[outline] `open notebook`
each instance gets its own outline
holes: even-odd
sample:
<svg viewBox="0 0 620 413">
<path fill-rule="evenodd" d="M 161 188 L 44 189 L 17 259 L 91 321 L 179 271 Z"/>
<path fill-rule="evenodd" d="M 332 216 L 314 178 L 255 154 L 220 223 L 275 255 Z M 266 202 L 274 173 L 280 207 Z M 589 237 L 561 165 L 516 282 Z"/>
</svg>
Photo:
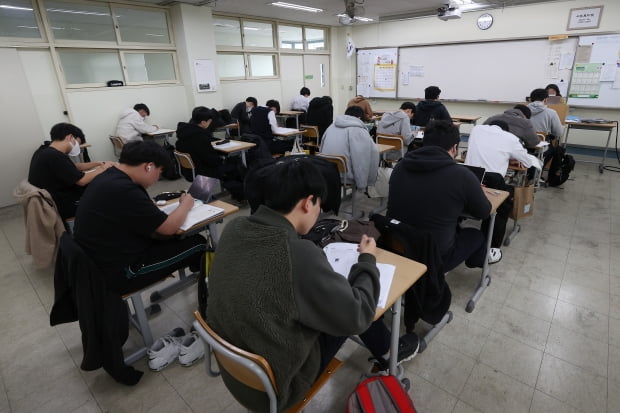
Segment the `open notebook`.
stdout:
<svg viewBox="0 0 620 413">
<path fill-rule="evenodd" d="M 324 247 L 324 251 L 333 270 L 345 277 L 348 277 L 351 267 L 358 262 L 357 244 L 349 243 L 338 242 L 331 243 Z M 376 265 L 380 272 L 380 292 L 377 307 L 381 308 L 385 308 L 393 279 L 396 267 L 390 264 L 377 263 Z"/>
<path fill-rule="evenodd" d="M 199 200 L 195 200 L 194 206 L 192 208 L 189 212 L 185 221 L 180 229 L 184 231 L 199 223 L 224 214 L 224 209 L 212 205 L 206 204 Z M 179 206 L 179 202 L 177 201 L 159 208 L 168 215 L 171 213 Z"/>
</svg>

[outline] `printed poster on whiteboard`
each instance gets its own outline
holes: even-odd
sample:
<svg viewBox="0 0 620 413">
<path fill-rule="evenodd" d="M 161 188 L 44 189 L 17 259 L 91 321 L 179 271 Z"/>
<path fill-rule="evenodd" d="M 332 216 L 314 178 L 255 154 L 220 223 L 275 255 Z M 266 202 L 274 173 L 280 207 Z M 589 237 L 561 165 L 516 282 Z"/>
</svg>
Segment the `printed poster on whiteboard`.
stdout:
<svg viewBox="0 0 620 413">
<path fill-rule="evenodd" d="M 194 62 L 194 66 L 196 81 L 196 85 L 198 93 L 207 92 L 211 92 L 216 91 L 216 80 L 215 73 L 214 64 L 212 59 L 196 59 Z"/>
<path fill-rule="evenodd" d="M 383 49 L 370 49 L 358 50 L 357 57 L 357 94 L 367 97 L 372 97 L 395 98 L 396 94 L 398 77 L 397 72 L 398 48 L 385 48 Z"/>
</svg>

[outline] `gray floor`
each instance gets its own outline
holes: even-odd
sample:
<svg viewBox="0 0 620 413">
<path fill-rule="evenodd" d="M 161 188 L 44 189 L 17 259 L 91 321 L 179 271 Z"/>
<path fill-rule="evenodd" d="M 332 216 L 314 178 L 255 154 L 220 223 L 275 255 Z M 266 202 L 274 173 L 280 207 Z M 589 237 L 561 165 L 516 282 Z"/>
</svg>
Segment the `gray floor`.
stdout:
<svg viewBox="0 0 620 413">
<path fill-rule="evenodd" d="M 594 165 L 579 163 L 573 175 L 575 180 L 565 183 L 564 189 L 546 188 L 537 193 L 534 217 L 522 221 L 523 228 L 510 247 L 505 248 L 502 262 L 492 267 L 492 282 L 473 313 L 465 313 L 464 307 L 479 278 L 479 272 L 460 267 L 448 275 L 454 298 L 452 308 L 454 319 L 430 345 L 428 350 L 405 365 L 412 382 L 411 395 L 419 412 L 620 412 L 620 217 L 620 176 L 610 171 L 600 175 Z M 81 348 L 79 329 L 77 323 L 51 328 L 47 317 L 53 300 L 52 270 L 33 270 L 30 257 L 24 254 L 23 216 L 19 207 L 0 209 L 0 349 L 0 412 L 7 412 L 243 412 L 218 379 L 206 377 L 202 363 L 188 368 L 175 364 L 159 373 L 149 372 L 143 360 L 135 365 L 146 373 L 138 386 L 128 387 L 115 383 L 104 371 L 85 372 L 80 370 Z M 368 367 L 368 352 L 349 341 L 341 352 L 347 363 L 307 407 L 306 412 L 343 412 L 345 398 Z M 178 294 L 164 303 L 162 314 L 152 320 L 154 334 L 159 335 L 176 326 L 189 326 L 196 303 L 194 288 Z M 158 183 L 152 192 L 186 186 L 179 181 L 173 183 Z"/>
</svg>

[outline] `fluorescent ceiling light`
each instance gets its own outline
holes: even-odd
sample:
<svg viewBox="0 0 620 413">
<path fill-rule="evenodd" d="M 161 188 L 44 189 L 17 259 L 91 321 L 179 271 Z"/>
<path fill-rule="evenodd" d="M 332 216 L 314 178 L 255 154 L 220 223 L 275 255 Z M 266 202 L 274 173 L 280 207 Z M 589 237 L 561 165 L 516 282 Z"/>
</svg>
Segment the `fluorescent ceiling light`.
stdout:
<svg viewBox="0 0 620 413">
<path fill-rule="evenodd" d="M 33 10 L 32 8 L 22 7 L 7 5 L 0 5 L 0 8 L 16 10 L 32 11 Z"/>
<path fill-rule="evenodd" d="M 354 16 L 353 19 L 358 21 L 365 22 L 369 22 L 374 21 L 372 18 L 356 16 Z M 344 14 L 338 14 L 337 17 L 349 17 L 348 15 L 343 13 Z"/>
<path fill-rule="evenodd" d="M 323 9 L 311 7 L 300 5 L 283 2 L 274 2 L 270 3 L 270 5 L 278 7 L 287 8 L 296 10 L 316 13 L 323 12 Z"/>
<path fill-rule="evenodd" d="M 89 11 L 73 10 L 64 9 L 48 8 L 47 11 L 50 12 L 64 13 L 75 14 L 87 15 L 104 16 L 110 16 L 110 14 L 108 13 L 94 12 Z"/>
</svg>

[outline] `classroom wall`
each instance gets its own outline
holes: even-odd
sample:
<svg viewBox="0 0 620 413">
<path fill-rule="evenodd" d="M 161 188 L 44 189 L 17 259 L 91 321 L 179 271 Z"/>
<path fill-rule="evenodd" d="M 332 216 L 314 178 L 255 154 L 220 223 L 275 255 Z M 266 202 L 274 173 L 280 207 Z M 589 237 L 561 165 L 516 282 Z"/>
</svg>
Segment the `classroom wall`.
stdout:
<svg viewBox="0 0 620 413">
<path fill-rule="evenodd" d="M 345 50 L 346 34 L 350 32 L 357 48 L 409 46 L 472 41 L 495 41 L 530 37 L 534 38 L 557 34 L 581 35 L 614 32 L 620 32 L 620 2 L 613 0 L 573 0 L 534 5 L 509 7 L 489 11 L 494 17 L 494 23 L 491 29 L 483 31 L 476 28 L 476 19 L 483 12 L 468 12 L 463 14 L 461 19 L 444 22 L 435 17 L 422 18 L 368 25 L 362 25 L 336 28 L 332 30 L 332 52 L 333 94 L 336 114 L 340 114 L 347 102 L 355 93 L 356 62 L 354 57 L 347 59 Z M 599 29 L 566 31 L 566 27 L 570 8 L 605 5 Z M 446 102 L 447 109 L 453 114 L 482 116 L 481 121 L 494 114 L 501 112 L 511 106 L 488 103 L 462 103 Z M 570 143 L 594 146 L 604 146 L 607 134 L 594 132 L 571 130 Z M 601 118 L 620 120 L 620 110 L 571 108 L 570 114 L 586 118 Z M 403 99 L 374 99 L 370 102 L 376 109 L 396 110 Z M 475 65 L 484 62 L 463 62 L 463 73 L 465 77 L 468 70 L 475 70 Z M 501 87 L 501 85 L 480 85 L 480 87 Z M 523 96 L 529 95 L 530 90 L 524 90 Z M 423 97 L 423 89 L 418 96 Z"/>
</svg>

